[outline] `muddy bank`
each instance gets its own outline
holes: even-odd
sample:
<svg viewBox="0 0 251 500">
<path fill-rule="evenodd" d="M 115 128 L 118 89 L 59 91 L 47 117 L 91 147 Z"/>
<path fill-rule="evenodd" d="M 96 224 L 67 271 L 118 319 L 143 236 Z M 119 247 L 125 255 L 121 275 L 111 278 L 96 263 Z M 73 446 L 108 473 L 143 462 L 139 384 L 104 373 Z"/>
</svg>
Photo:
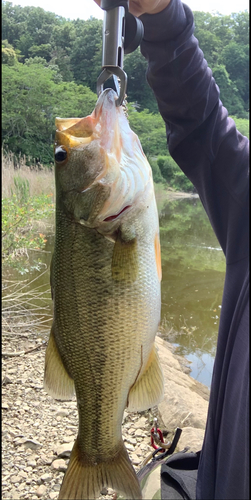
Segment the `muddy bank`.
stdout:
<svg viewBox="0 0 251 500">
<path fill-rule="evenodd" d="M 77 416 L 76 401 L 64 402 L 54 401 L 43 389 L 43 378 L 45 347 L 45 342 L 30 335 L 28 338 L 14 336 L 4 343 L 4 352 L 30 351 L 28 353 L 14 357 L 4 356 L 2 367 L 2 494 L 3 499 L 15 499 L 34 500 L 38 498 L 44 500 L 57 498 L 60 487 L 69 459 L 70 452 L 77 433 Z M 208 393 L 208 389 L 195 381 L 187 374 L 186 362 L 172 352 L 172 346 L 158 337 L 156 342 L 165 376 L 165 399 L 158 407 L 163 421 L 162 425 L 168 432 L 168 439 L 171 439 L 176 426 L 182 426 L 183 430 L 177 451 L 189 446 L 196 451 L 200 449 L 205 427 Z M 150 443 L 150 434 L 152 414 L 150 412 L 130 413 L 125 412 L 123 424 L 123 437 L 134 467 L 138 470 L 142 462 L 152 450 Z M 99 498 L 112 499 L 112 491 L 108 489 Z"/>
</svg>

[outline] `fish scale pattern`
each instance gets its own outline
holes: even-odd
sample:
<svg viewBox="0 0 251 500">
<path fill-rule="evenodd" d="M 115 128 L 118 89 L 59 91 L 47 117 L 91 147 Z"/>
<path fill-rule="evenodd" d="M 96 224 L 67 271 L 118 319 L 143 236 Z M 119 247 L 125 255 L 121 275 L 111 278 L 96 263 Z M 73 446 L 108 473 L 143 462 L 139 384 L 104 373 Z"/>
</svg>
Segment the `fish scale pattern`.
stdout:
<svg viewBox="0 0 251 500">
<path fill-rule="evenodd" d="M 74 380 L 78 404 L 80 445 L 83 455 L 94 462 L 101 457 L 110 456 L 119 445 L 121 440 L 121 421 L 130 388 L 134 383 L 144 362 L 149 356 L 158 323 L 160 293 L 159 284 L 155 270 L 154 249 L 145 241 L 137 246 L 138 258 L 138 278 L 132 283 L 112 280 L 111 264 L 114 244 L 92 229 L 86 228 L 67 219 L 64 214 L 58 212 L 54 265 L 54 332 L 59 351 L 67 371 Z"/>
</svg>

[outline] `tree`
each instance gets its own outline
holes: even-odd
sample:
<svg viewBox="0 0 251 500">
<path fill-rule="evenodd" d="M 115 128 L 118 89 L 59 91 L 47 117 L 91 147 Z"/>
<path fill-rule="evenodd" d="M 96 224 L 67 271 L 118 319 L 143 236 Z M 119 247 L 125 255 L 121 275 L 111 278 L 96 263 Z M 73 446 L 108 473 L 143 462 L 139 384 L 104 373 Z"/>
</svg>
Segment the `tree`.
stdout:
<svg viewBox="0 0 251 500">
<path fill-rule="evenodd" d="M 102 21 L 92 18 L 87 21 L 80 20 L 72 21 L 37 7 L 22 7 L 3 0 L 2 11 L 3 121 L 2 135 L 4 143 L 15 153 L 24 153 L 31 156 L 39 156 L 44 163 L 48 163 L 52 158 L 52 142 L 54 134 L 54 116 L 85 116 L 93 110 L 97 99 L 96 92 L 97 79 L 101 71 L 102 51 Z M 239 123 L 241 132 L 246 133 L 247 121 L 242 118 L 248 117 L 249 101 L 249 15 L 247 11 L 227 16 L 202 12 L 194 12 L 195 22 L 195 33 L 220 90 L 220 97 L 223 103 Z M 165 125 L 158 111 L 156 100 L 146 81 L 147 63 L 138 49 L 124 58 L 124 68 L 128 76 L 127 95 L 130 125 L 140 138 L 144 151 L 152 165 L 155 178 L 162 182 L 167 175 L 162 169 L 162 173 L 157 161 L 159 154 L 167 158 L 165 165 L 171 165 L 167 147 Z M 172 177 L 175 186 L 185 184 L 182 175 L 175 170 Z"/>
<path fill-rule="evenodd" d="M 228 109 L 230 113 L 240 113 L 240 116 L 247 116 L 247 112 L 249 108 L 249 74 L 248 70 L 249 66 L 249 15 L 246 11 L 241 13 L 224 16 L 220 14 L 212 15 L 208 13 L 194 12 L 195 24 L 195 35 L 198 39 L 205 58 L 213 71 L 215 77 L 221 92 L 221 98 L 224 104 Z"/>
<path fill-rule="evenodd" d="M 125 56 L 124 65 L 124 69 L 127 74 L 128 80 L 127 87 L 127 91 L 128 99 L 132 102 L 136 103 L 141 109 L 146 108 L 151 112 L 157 113 L 158 111 L 156 100 L 153 93 L 146 80 L 147 62 L 140 52 L 139 46 L 135 51 Z"/>
<path fill-rule="evenodd" d="M 159 114 L 155 114 L 151 113 L 147 110 L 145 110 L 138 112 L 131 106 L 129 106 L 129 122 L 132 129 L 139 137 L 142 145 L 142 147 L 146 156 L 154 157 L 160 154 L 167 154 L 167 142 L 164 122 L 162 118 Z"/>
<path fill-rule="evenodd" d="M 76 31 L 73 22 L 66 21 L 66 22 L 59 24 L 54 25 L 52 35 L 52 45 L 55 47 L 59 47 L 65 50 L 67 54 L 69 54 L 74 40 L 75 40 L 76 35 Z"/>
<path fill-rule="evenodd" d="M 53 139 L 55 132 L 55 116 L 72 116 L 81 117 L 91 113 L 96 103 L 96 95 L 83 86 L 78 86 L 72 82 L 68 83 L 60 82 L 55 84 L 55 71 L 41 62 L 37 63 L 27 64 L 16 63 L 15 67 L 3 65 L 2 78 L 2 144 L 16 154 L 24 154 L 33 158 L 39 157 L 41 162 L 48 164 L 53 160 Z"/>
<path fill-rule="evenodd" d="M 222 53 L 222 59 L 224 62 L 225 66 L 230 78 L 237 88 L 245 104 L 245 109 L 248 109 L 249 105 L 249 46 L 245 45 L 239 44 L 233 41 L 228 45 L 225 48 Z"/>
<path fill-rule="evenodd" d="M 203 32 L 211 33 L 217 40 L 218 45 L 213 48 L 219 53 L 222 48 L 228 44 L 232 40 L 234 36 L 233 29 L 233 22 L 231 16 L 224 16 L 218 13 L 215 15 L 208 13 L 195 11 L 194 14 L 195 26 L 195 30 L 194 34 L 198 39 L 201 44 L 200 35 Z"/>
<path fill-rule="evenodd" d="M 240 43 L 242 45 L 249 45 L 249 14 L 246 9 L 245 11 L 231 14 L 231 18 L 233 21 L 234 40 L 236 43 Z"/>
<path fill-rule="evenodd" d="M 76 36 L 75 28 L 72 22 L 66 22 L 60 25 L 55 25 L 53 29 L 52 38 L 51 63 L 55 64 L 59 67 L 62 77 L 64 81 L 70 81 L 74 80 L 73 72 L 71 64 L 71 55 L 73 42 Z"/>
<path fill-rule="evenodd" d="M 68 55 L 67 54 L 66 50 L 60 47 L 55 47 L 51 52 L 50 66 L 51 64 L 55 65 L 58 67 L 63 80 L 66 81 L 70 81 L 74 80 L 73 76 L 73 72 L 71 67 L 70 56 Z"/>
<path fill-rule="evenodd" d="M 40 57 L 44 58 L 47 62 L 49 62 L 51 58 L 51 45 L 47 43 L 48 44 L 32 45 L 28 50 L 29 57 Z"/>
<path fill-rule="evenodd" d="M 23 32 L 23 19 L 24 21 L 23 8 L 20 6 L 13 6 L 11 2 L 7 2 L 3 1 L 2 4 L 2 38 L 8 40 L 10 44 L 12 44 L 16 49 L 16 43 L 20 38 Z"/>
<path fill-rule="evenodd" d="M 2 64 L 6 64 L 10 66 L 12 66 L 17 63 L 18 59 L 17 54 L 12 45 L 8 43 L 8 40 L 3 40 L 2 43 Z"/>
<path fill-rule="evenodd" d="M 236 115 L 240 117 L 246 118 L 246 114 L 244 108 L 244 102 L 240 96 L 237 88 L 230 79 L 227 71 L 224 65 L 217 65 L 213 70 L 213 75 L 218 86 L 220 90 L 220 97 L 224 106 L 225 106 L 230 114 Z"/>
<path fill-rule="evenodd" d="M 102 21 L 92 18 L 86 21 L 78 20 L 73 22 L 75 27 L 76 37 L 72 44 L 72 51 L 70 55 L 70 60 L 75 82 L 79 84 L 87 85 L 92 91 L 96 92 L 96 85 L 98 76 L 101 71 L 102 51 Z"/>
<path fill-rule="evenodd" d="M 196 33 L 196 37 L 198 38 L 201 50 L 203 51 L 204 57 L 208 63 L 209 67 L 211 67 L 217 63 L 219 55 L 218 54 L 218 49 L 219 41 L 217 37 L 213 32 L 207 31 L 203 29 L 198 29 Z"/>
<path fill-rule="evenodd" d="M 248 138 L 249 138 L 249 120 L 247 119 L 238 118 L 235 116 L 230 117 L 233 118 L 235 122 L 237 129 L 240 133 Z"/>
<path fill-rule="evenodd" d="M 158 156 L 157 160 L 157 164 L 161 173 L 161 174 L 170 187 L 181 190 L 187 192 L 194 192 L 195 189 L 193 185 L 190 181 L 181 170 L 176 163 L 173 158 L 169 155 L 170 156 Z"/>
<path fill-rule="evenodd" d="M 8 40 L 15 49 L 19 49 L 23 55 L 27 58 L 29 54 L 28 52 L 31 47 L 50 43 L 53 31 L 53 27 L 66 21 L 61 17 L 51 12 L 47 12 L 43 9 L 39 7 L 29 7 L 13 6 L 11 2 L 7 2 L 3 1 L 2 14 L 2 22 L 3 38 Z"/>
</svg>

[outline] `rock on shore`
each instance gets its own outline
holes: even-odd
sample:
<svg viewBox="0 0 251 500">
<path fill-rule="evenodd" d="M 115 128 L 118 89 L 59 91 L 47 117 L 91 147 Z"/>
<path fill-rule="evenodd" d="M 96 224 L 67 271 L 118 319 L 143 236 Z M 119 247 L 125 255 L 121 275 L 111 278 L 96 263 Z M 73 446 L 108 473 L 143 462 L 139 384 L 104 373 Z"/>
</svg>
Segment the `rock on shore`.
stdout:
<svg viewBox="0 0 251 500">
<path fill-rule="evenodd" d="M 173 354 L 173 349 L 172 345 L 157 336 L 156 342 L 165 380 L 165 394 L 164 399 L 158 407 L 161 417 L 166 429 L 173 430 L 177 427 L 182 428 L 182 433 L 176 451 L 182 450 L 189 445 L 191 451 L 199 451 L 202 447 L 208 407 L 209 393 L 209 389 L 205 386 L 195 380 L 184 372 L 184 365 L 179 362 L 177 357 Z"/>
</svg>

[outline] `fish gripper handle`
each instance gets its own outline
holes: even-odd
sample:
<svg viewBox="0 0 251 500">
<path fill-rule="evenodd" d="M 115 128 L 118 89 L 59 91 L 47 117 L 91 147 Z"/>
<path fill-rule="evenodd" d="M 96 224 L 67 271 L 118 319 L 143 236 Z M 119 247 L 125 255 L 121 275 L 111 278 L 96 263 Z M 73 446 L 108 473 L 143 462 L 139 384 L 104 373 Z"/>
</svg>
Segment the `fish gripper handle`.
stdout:
<svg viewBox="0 0 251 500">
<path fill-rule="evenodd" d="M 124 39 L 124 44 L 123 49 L 125 54 L 128 54 L 136 50 L 136 49 L 140 44 L 143 38 L 144 33 L 144 29 L 143 24 L 140 20 L 131 14 L 128 10 L 128 0 L 101 0 L 101 8 L 108 12 L 119 7 L 123 7 L 125 10 L 125 26 L 121 29 L 125 32 L 123 33 Z M 115 25 L 115 30 L 118 29 Z"/>
</svg>

